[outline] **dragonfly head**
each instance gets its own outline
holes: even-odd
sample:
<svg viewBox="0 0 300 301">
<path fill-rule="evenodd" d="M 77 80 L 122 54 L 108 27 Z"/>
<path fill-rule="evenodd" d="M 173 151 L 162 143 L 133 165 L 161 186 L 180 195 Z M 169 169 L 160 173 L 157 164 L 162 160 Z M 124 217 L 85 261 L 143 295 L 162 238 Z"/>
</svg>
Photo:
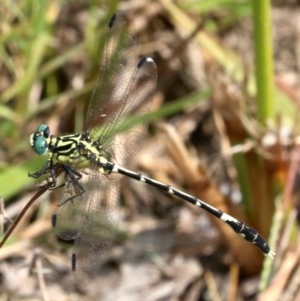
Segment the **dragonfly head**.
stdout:
<svg viewBox="0 0 300 301">
<path fill-rule="evenodd" d="M 35 151 L 37 154 L 41 155 L 45 155 L 48 151 L 48 139 L 50 135 L 50 130 L 47 124 L 40 124 L 34 133 L 30 135 L 30 139 L 29 141 L 31 146 Z"/>
</svg>

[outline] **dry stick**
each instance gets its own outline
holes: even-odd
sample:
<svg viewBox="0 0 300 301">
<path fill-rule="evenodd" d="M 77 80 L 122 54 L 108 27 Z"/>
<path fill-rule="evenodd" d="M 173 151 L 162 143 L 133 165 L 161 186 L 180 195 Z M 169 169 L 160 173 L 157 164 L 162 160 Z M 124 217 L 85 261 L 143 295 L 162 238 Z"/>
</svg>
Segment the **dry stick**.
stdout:
<svg viewBox="0 0 300 301">
<path fill-rule="evenodd" d="M 2 235 L 4 233 L 4 229 L 5 215 L 4 202 L 3 198 L 0 197 L 0 234 Z"/>
</svg>

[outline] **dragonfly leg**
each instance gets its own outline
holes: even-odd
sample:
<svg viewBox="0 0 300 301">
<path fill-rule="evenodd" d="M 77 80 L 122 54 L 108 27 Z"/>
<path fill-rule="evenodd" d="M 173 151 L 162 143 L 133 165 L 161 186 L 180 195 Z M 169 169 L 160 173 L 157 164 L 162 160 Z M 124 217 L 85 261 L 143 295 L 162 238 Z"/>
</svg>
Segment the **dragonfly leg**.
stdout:
<svg viewBox="0 0 300 301">
<path fill-rule="evenodd" d="M 66 182 L 59 186 L 54 188 L 56 188 L 61 187 L 67 185 L 68 183 L 72 183 L 72 185 L 79 189 L 79 191 L 73 195 L 69 197 L 61 203 L 58 205 L 60 206 L 64 204 L 69 201 L 71 201 L 76 197 L 80 196 L 81 195 L 85 192 L 85 190 L 82 184 L 81 184 L 79 180 L 82 178 L 82 174 L 70 166 L 68 165 L 63 164 L 62 166 L 68 179 L 67 180 Z"/>
<path fill-rule="evenodd" d="M 53 160 L 51 159 L 49 159 L 45 165 L 39 170 L 36 172 L 32 173 L 28 173 L 28 176 L 34 178 L 38 178 L 46 174 L 49 174 L 50 176 L 50 182 L 48 178 L 46 185 L 41 185 L 41 187 L 47 187 L 48 189 L 52 189 L 56 187 L 56 180 L 57 178 L 55 169 L 53 164 Z"/>
</svg>

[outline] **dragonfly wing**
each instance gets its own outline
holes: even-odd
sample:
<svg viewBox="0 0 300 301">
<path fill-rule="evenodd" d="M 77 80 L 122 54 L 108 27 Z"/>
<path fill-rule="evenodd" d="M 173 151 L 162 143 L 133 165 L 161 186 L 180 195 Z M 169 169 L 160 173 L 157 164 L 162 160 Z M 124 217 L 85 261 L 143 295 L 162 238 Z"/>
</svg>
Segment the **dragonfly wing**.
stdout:
<svg viewBox="0 0 300 301">
<path fill-rule="evenodd" d="M 88 284 L 90 279 L 97 274 L 111 247 L 112 242 L 116 234 L 119 219 L 118 204 L 118 183 L 95 170 L 90 176 L 87 185 L 87 191 L 84 195 L 84 202 L 85 206 L 84 211 L 84 217 L 77 237 L 75 241 L 74 251 L 72 259 L 72 268 L 75 272 L 77 277 L 83 285 Z"/>
<path fill-rule="evenodd" d="M 131 49 L 134 43 L 132 39 L 128 34 L 128 29 L 126 17 L 123 13 L 116 13 L 112 17 L 108 27 L 107 35 L 104 40 L 105 44 L 101 57 L 99 74 L 97 80 L 97 81 L 90 100 L 85 122 L 85 130 L 89 130 L 95 127 L 98 127 L 113 119 L 114 110 L 110 110 L 111 105 L 110 100 L 111 100 L 110 96 L 114 89 L 115 79 L 119 76 L 119 71 L 123 69 L 126 64 L 124 53 L 125 49 Z"/>
<path fill-rule="evenodd" d="M 80 230 L 81 225 L 84 219 L 84 208 L 85 204 L 84 199 L 84 189 L 81 182 L 85 181 L 84 180 L 84 176 L 80 181 L 76 179 L 72 179 L 65 173 L 65 179 L 64 190 L 63 195 L 59 204 L 58 204 L 54 213 L 52 216 L 52 225 L 57 236 L 64 240 L 69 241 L 73 240 L 77 237 Z"/>
<path fill-rule="evenodd" d="M 85 129 L 90 132 L 92 137 L 99 140 L 106 152 L 113 156 L 114 150 L 112 141 L 120 141 L 120 139 L 115 139 L 115 135 L 133 126 L 133 124 L 128 123 L 128 115 L 146 112 L 150 110 L 151 101 L 156 88 L 157 74 L 156 66 L 153 60 L 149 58 L 140 58 L 137 52 L 134 41 L 127 33 L 128 29 L 126 18 L 122 13 L 115 14 L 110 23 L 109 32 L 101 64 L 100 73 L 97 84 L 91 98 L 89 107 L 87 112 Z M 134 148 L 128 148 L 126 144 L 123 148 L 123 157 L 134 154 Z M 140 121 L 138 128 L 132 129 L 135 134 L 143 132 L 145 127 Z"/>
</svg>

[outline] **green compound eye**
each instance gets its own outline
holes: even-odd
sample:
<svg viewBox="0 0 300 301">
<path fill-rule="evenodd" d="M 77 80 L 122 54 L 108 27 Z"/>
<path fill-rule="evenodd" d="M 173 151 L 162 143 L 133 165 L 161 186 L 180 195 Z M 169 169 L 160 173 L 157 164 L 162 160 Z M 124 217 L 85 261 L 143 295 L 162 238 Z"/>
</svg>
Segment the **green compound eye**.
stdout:
<svg viewBox="0 0 300 301">
<path fill-rule="evenodd" d="M 46 140 L 44 136 L 38 136 L 35 141 L 34 144 L 34 150 L 40 155 L 45 155 L 47 153 L 48 149 L 47 141 Z"/>
<path fill-rule="evenodd" d="M 44 124 L 40 124 L 42 125 L 39 125 L 36 131 L 38 133 L 43 133 L 42 136 L 45 136 L 43 137 L 48 138 L 50 134 L 50 130 L 48 126 L 49 125 Z"/>
</svg>

